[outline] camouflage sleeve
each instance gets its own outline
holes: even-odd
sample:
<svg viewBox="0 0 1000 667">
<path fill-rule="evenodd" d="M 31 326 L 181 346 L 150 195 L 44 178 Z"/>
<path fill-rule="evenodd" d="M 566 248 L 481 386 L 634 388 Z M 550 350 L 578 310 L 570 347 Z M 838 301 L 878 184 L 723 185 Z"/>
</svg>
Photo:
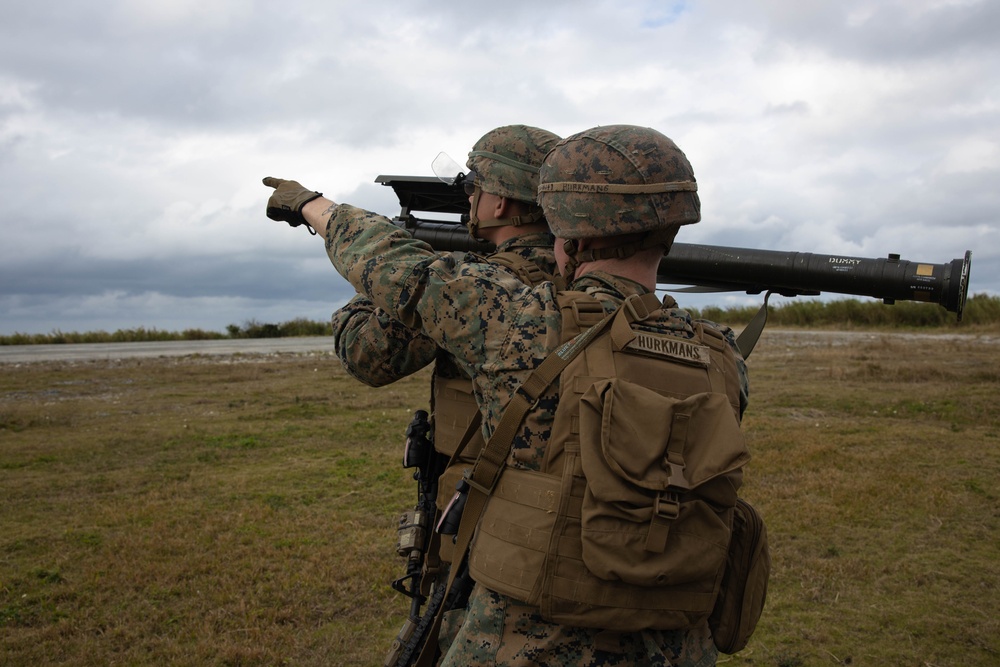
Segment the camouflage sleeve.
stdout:
<svg viewBox="0 0 1000 667">
<path fill-rule="evenodd" d="M 374 304 L 405 327 L 420 331 L 442 348 L 450 352 L 469 375 L 475 375 L 478 369 L 496 358 L 499 347 L 506 339 L 511 323 L 526 304 L 516 295 L 530 290 L 509 271 L 485 262 L 472 262 L 458 255 L 437 253 L 427 244 L 414 238 L 382 216 L 347 205 L 336 206 L 328 228 L 326 246 L 329 258 L 340 273 L 360 292 L 368 296 Z"/>
<path fill-rule="evenodd" d="M 420 370 L 434 359 L 437 347 L 433 341 L 393 319 L 383 310 L 378 308 L 365 296 L 359 295 L 334 313 L 332 321 L 337 354 L 346 370 L 357 379 L 366 384 L 377 387 L 386 385 Z"/>
</svg>

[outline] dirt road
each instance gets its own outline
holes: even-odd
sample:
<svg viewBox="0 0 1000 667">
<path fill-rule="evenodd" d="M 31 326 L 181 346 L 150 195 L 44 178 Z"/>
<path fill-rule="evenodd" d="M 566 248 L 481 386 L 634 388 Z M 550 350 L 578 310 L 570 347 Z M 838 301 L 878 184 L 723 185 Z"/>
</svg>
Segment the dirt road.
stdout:
<svg viewBox="0 0 1000 667">
<path fill-rule="evenodd" d="M 0 363 L 24 363 L 65 360 L 70 361 L 105 360 L 144 357 L 244 355 L 288 353 L 296 354 L 311 353 L 334 354 L 333 338 L 324 336 L 287 338 L 118 343 L 29 345 L 19 346 L 0 346 Z M 781 344 L 787 347 L 805 347 L 819 345 L 846 345 L 875 340 L 884 337 L 927 340 L 967 340 L 971 343 L 994 345 L 1000 344 L 1000 336 L 982 334 L 796 330 L 768 329 L 763 334 L 759 344 L 763 346 L 780 338 Z"/>
<path fill-rule="evenodd" d="M 288 338 L 150 342 L 0 346 L 0 363 L 23 363 L 64 360 L 69 361 L 104 360 L 142 357 L 238 355 L 321 352 L 334 353 L 333 337 L 315 336 Z"/>
</svg>

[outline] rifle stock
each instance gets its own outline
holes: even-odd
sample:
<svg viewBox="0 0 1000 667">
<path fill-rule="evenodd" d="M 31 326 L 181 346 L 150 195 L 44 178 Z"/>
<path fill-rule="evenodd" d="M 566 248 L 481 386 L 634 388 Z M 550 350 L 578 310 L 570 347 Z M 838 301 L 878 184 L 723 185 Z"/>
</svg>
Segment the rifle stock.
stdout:
<svg viewBox="0 0 1000 667">
<path fill-rule="evenodd" d="M 879 298 L 889 305 L 897 301 L 918 301 L 938 304 L 961 320 L 966 301 L 971 267 L 971 250 L 962 258 L 939 264 L 904 260 L 896 253 L 878 259 L 799 252 L 792 252 L 680 243 L 675 243 L 660 263 L 657 278 L 659 284 L 692 286 L 678 291 L 743 291 L 749 294 L 772 292 L 783 296 L 816 295 L 825 292 Z M 439 251 L 470 251 L 487 254 L 493 250 L 492 244 L 471 238 L 462 221 L 469 211 L 469 200 L 460 186 L 449 184 L 435 177 L 379 176 L 375 181 L 394 189 L 403 210 L 393 221 Z M 454 216 L 454 220 L 416 218 L 413 211 Z"/>
</svg>

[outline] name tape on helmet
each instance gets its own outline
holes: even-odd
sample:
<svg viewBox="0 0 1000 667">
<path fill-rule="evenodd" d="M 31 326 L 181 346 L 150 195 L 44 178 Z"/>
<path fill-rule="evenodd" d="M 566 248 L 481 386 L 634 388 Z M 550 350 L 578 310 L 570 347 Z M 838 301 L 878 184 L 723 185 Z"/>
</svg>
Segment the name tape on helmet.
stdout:
<svg viewBox="0 0 1000 667">
<path fill-rule="evenodd" d="M 539 186 L 538 192 L 575 192 L 605 194 L 649 194 L 688 191 L 693 192 L 697 191 L 697 183 L 693 181 L 679 181 L 675 182 L 656 183 L 640 185 L 569 182 L 544 183 Z"/>
</svg>

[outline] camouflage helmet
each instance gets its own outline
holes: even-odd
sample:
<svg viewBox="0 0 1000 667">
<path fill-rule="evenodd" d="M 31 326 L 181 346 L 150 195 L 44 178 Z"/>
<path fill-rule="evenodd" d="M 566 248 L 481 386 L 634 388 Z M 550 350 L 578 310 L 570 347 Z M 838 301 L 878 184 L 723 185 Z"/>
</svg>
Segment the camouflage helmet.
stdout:
<svg viewBox="0 0 1000 667">
<path fill-rule="evenodd" d="M 467 167 L 476 174 L 476 184 L 485 192 L 528 203 L 536 203 L 538 184 L 538 169 L 548 152 L 560 139 L 557 135 L 539 128 L 523 125 L 508 125 L 491 130 L 478 140 L 470 152 Z"/>
<path fill-rule="evenodd" d="M 667 231 L 700 221 L 700 203 L 692 167 L 684 154 L 673 141 L 656 130 L 630 125 L 611 125 L 590 129 L 562 139 L 548 155 L 540 170 L 539 202 L 554 234 L 559 238 L 572 239 L 616 236 L 640 232 Z"/>
</svg>

